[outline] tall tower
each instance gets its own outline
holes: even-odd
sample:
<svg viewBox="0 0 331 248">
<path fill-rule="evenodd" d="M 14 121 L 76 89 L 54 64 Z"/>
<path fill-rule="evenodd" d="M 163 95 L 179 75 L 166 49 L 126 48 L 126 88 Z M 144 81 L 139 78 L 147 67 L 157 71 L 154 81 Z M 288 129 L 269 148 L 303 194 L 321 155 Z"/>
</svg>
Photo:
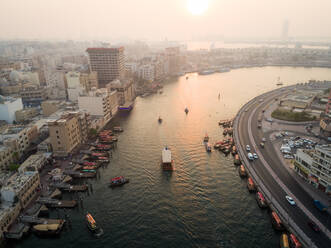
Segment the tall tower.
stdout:
<svg viewBox="0 0 331 248">
<path fill-rule="evenodd" d="M 98 81 L 100 86 L 102 87 L 116 79 L 123 79 L 125 73 L 124 62 L 124 47 L 119 47 L 115 48 L 89 48 L 86 50 L 89 55 L 89 60 L 91 71 L 96 71 L 98 75 Z"/>
<path fill-rule="evenodd" d="M 289 21 L 287 20 L 286 19 L 283 23 L 282 30 L 282 38 L 283 40 L 287 40 L 288 38 L 289 25 Z"/>
</svg>

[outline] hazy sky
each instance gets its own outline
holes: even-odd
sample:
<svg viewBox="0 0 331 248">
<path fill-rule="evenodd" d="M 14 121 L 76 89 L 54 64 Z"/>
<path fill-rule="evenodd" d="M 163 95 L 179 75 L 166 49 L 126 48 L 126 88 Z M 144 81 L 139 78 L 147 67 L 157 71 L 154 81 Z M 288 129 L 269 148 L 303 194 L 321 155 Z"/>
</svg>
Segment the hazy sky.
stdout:
<svg viewBox="0 0 331 248">
<path fill-rule="evenodd" d="M 289 36 L 331 36 L 331 0 L 209 0 L 208 8 L 202 15 L 194 15 L 187 9 L 187 0 L 0 0 L 0 39 L 22 38 L 35 39 L 108 39 L 124 37 L 135 39 L 141 39 L 158 40 L 166 38 L 171 39 L 190 39 L 194 35 L 203 35 L 208 34 L 223 35 L 227 37 L 247 37 L 257 36 L 261 37 L 280 36 L 284 20 L 289 19 Z M 192 1 L 205 1 L 203 0 L 188 0 Z"/>
</svg>

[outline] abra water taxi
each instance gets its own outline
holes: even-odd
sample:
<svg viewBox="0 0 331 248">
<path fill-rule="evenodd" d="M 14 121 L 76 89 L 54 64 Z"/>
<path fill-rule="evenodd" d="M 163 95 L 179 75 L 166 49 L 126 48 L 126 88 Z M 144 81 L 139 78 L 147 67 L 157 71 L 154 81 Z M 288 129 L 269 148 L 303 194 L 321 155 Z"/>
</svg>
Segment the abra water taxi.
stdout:
<svg viewBox="0 0 331 248">
<path fill-rule="evenodd" d="M 161 123 L 162 123 L 162 119 L 159 115 L 158 122 Z"/>
<path fill-rule="evenodd" d="M 271 213 L 271 217 L 272 225 L 274 228 L 275 229 L 279 231 L 283 231 L 285 229 L 283 224 L 280 218 L 275 211 L 272 211 Z"/>
<path fill-rule="evenodd" d="M 39 236 L 50 237 L 52 237 L 60 235 L 62 229 L 65 222 L 65 220 L 61 220 L 57 223 L 51 224 L 38 224 L 33 226 L 32 229 L 35 234 Z"/>
<path fill-rule="evenodd" d="M 187 107 L 186 107 L 184 111 L 185 111 L 185 112 L 187 115 L 189 111 Z"/>
<path fill-rule="evenodd" d="M 240 165 L 239 169 L 239 173 L 240 177 L 247 177 L 247 173 L 244 166 L 242 165 Z"/>
<path fill-rule="evenodd" d="M 103 233 L 103 232 L 102 228 L 98 227 L 96 222 L 90 213 L 87 213 L 85 217 L 86 218 L 86 222 L 89 229 L 94 235 L 98 237 L 102 235 Z"/>
<path fill-rule="evenodd" d="M 266 200 L 265 199 L 261 192 L 257 192 L 256 195 L 256 199 L 258 204 L 260 208 L 266 208 L 267 206 Z"/>
<path fill-rule="evenodd" d="M 210 143 L 206 143 L 205 145 L 206 149 L 207 152 L 211 152 L 212 151 L 212 147 Z"/>
<path fill-rule="evenodd" d="M 165 147 L 162 151 L 162 166 L 163 170 L 170 171 L 174 170 L 174 161 L 172 160 L 171 153 L 170 149 L 167 147 Z"/>
<path fill-rule="evenodd" d="M 129 182 L 129 179 L 125 179 L 123 176 L 119 176 L 119 177 L 112 178 L 110 184 L 111 187 L 120 186 L 125 184 Z"/>
<path fill-rule="evenodd" d="M 249 191 L 249 192 L 253 192 L 256 191 L 256 187 L 251 177 L 249 177 L 247 181 L 247 187 Z"/>
<path fill-rule="evenodd" d="M 203 140 L 204 142 L 208 142 L 209 141 L 209 137 L 207 133 L 206 132 L 204 139 Z"/>
<path fill-rule="evenodd" d="M 234 160 L 234 164 L 236 165 L 240 165 L 241 163 L 240 159 L 238 154 L 235 154 Z"/>
</svg>

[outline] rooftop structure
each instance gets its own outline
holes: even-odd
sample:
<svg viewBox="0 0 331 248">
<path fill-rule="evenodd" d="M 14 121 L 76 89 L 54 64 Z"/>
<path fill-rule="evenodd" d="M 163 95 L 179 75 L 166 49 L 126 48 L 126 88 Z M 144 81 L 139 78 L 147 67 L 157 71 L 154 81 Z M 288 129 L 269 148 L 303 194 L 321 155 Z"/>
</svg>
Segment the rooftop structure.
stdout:
<svg viewBox="0 0 331 248">
<path fill-rule="evenodd" d="M 4 120 L 8 122 L 9 123 L 14 123 L 12 122 L 16 120 L 15 112 L 23 109 L 22 99 L 20 98 L 16 98 L 5 96 L 1 96 L 0 94 L 0 120 Z"/>
</svg>

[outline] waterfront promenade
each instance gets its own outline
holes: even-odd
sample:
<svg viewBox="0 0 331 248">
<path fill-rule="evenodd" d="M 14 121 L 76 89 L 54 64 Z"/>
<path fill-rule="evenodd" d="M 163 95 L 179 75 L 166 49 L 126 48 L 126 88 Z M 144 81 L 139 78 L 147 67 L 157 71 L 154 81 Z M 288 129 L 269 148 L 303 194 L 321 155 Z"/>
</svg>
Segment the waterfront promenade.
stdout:
<svg viewBox="0 0 331 248">
<path fill-rule="evenodd" d="M 270 203 L 271 208 L 277 211 L 288 228 L 292 231 L 297 234 L 307 247 L 329 247 L 330 241 L 330 224 L 327 217 L 319 212 L 313 205 L 313 199 L 291 175 L 284 166 L 281 166 L 282 162 L 275 151 L 273 146 L 269 140 L 267 140 L 265 149 L 260 150 L 257 144 L 259 144 L 264 136 L 263 130 L 257 128 L 257 124 L 258 114 L 277 97 L 282 96 L 285 92 L 281 90 L 274 90 L 263 95 L 256 97 L 242 107 L 235 119 L 235 126 L 234 138 L 239 151 L 240 157 L 259 186 L 259 188 L 264 194 Z M 250 163 L 246 157 L 245 146 L 248 144 L 258 154 L 260 158 Z M 320 226 L 322 230 L 322 234 L 316 234 L 308 227 L 307 222 L 311 219 Z M 297 207 L 290 206 L 286 200 L 284 195 L 290 195 L 297 201 Z M 289 91 L 295 86 L 284 88 Z"/>
</svg>

